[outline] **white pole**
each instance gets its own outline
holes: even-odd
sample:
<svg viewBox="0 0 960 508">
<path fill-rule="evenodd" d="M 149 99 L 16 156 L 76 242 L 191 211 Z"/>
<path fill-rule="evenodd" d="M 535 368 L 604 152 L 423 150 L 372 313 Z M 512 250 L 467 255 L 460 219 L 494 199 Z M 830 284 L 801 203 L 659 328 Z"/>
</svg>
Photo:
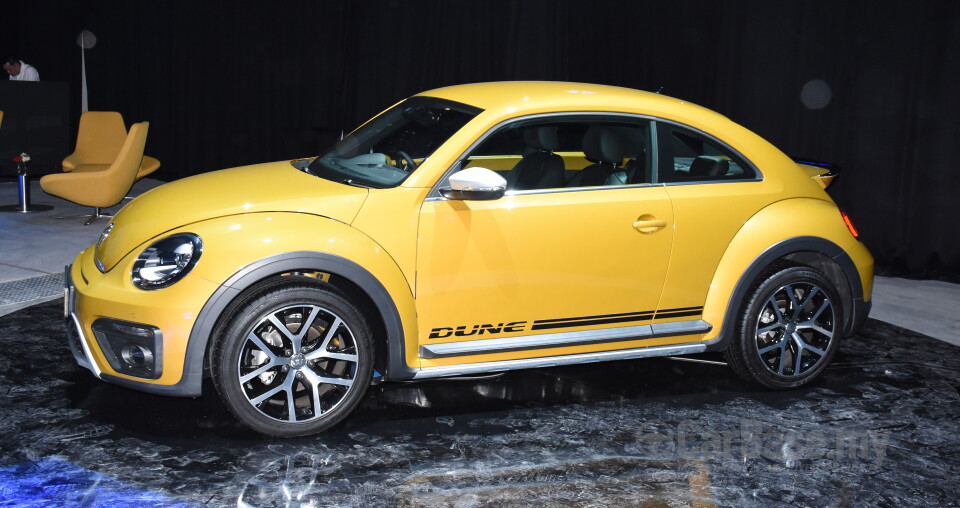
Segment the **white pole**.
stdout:
<svg viewBox="0 0 960 508">
<path fill-rule="evenodd" d="M 81 46 L 82 62 L 82 69 L 81 92 L 81 114 L 88 111 L 88 97 L 87 84 L 85 64 L 85 50 L 83 46 Z"/>
<path fill-rule="evenodd" d="M 85 53 L 86 49 L 93 48 L 96 43 L 96 36 L 91 32 L 87 30 L 83 30 L 79 35 L 77 39 L 77 43 L 81 48 L 81 70 L 82 74 L 81 79 L 81 114 L 88 111 L 89 106 L 88 101 L 88 95 L 86 71 L 85 60 Z"/>
</svg>

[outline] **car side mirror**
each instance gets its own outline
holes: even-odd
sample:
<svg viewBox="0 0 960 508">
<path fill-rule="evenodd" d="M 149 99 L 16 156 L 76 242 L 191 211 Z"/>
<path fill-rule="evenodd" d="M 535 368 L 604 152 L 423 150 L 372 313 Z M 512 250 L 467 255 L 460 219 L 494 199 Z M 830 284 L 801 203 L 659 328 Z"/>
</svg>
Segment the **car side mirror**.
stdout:
<svg viewBox="0 0 960 508">
<path fill-rule="evenodd" d="M 447 199 L 456 200 L 494 200 L 503 196 L 506 191 L 507 182 L 503 177 L 490 169 L 479 167 L 472 167 L 457 172 L 449 177 L 450 187 L 444 187 L 439 189 L 440 194 Z"/>
</svg>

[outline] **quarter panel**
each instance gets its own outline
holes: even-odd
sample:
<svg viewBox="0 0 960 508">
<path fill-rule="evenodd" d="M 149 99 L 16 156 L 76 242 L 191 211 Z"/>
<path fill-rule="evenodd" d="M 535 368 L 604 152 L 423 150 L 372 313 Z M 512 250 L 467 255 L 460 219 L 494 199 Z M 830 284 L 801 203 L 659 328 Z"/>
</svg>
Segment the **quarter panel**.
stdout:
<svg viewBox="0 0 960 508">
<path fill-rule="evenodd" d="M 710 284 L 725 252 L 745 223 L 771 202 L 784 198 L 784 188 L 773 180 L 759 181 L 715 183 L 706 182 L 686 185 L 668 185 L 666 189 L 672 199 L 676 224 L 674 248 L 659 308 L 673 308 L 702 305 L 710 288 Z"/>
<path fill-rule="evenodd" d="M 742 276 L 752 268 L 756 260 L 773 247 L 797 239 L 809 239 L 804 245 L 833 245 L 842 252 L 828 252 L 826 246 L 818 249 L 824 254 L 834 258 L 845 253 L 856 268 L 859 279 L 848 281 L 853 287 L 854 296 L 861 292 L 864 300 L 869 302 L 873 276 L 873 258 L 864 246 L 849 233 L 835 204 L 831 202 L 812 198 L 797 198 L 776 202 L 765 208 L 749 219 L 728 246 L 719 263 L 704 304 L 704 320 L 714 325 L 714 329 L 704 336 L 704 340 L 714 340 L 734 324 L 724 322 L 730 306 L 738 308 L 741 302 L 731 299 L 741 285 L 749 285 L 752 281 L 742 280 Z M 798 247 L 798 250 L 813 250 L 814 247 Z"/>
</svg>

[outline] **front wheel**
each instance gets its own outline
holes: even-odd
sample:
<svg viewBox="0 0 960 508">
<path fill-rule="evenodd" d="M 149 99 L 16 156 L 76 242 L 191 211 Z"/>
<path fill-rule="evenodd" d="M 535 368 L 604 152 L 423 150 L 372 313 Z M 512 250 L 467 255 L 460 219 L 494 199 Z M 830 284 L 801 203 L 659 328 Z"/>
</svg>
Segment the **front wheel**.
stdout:
<svg viewBox="0 0 960 508">
<path fill-rule="evenodd" d="M 298 283 L 275 289 L 238 308 L 216 339 L 212 365 L 214 383 L 226 406 L 243 424 L 260 433 L 282 437 L 307 435 L 322 431 L 341 421 L 359 404 L 371 380 L 373 356 L 370 331 L 357 308 L 338 292 L 321 283 L 309 284 Z"/>
<path fill-rule="evenodd" d="M 741 308 L 733 341 L 724 354 L 731 368 L 744 378 L 754 380 L 767 387 L 779 389 L 798 387 L 811 381 L 822 373 L 838 349 L 841 332 L 842 317 L 839 297 L 834 285 L 820 272 L 810 267 L 794 266 L 767 273 L 765 278 L 756 286 Z"/>
</svg>

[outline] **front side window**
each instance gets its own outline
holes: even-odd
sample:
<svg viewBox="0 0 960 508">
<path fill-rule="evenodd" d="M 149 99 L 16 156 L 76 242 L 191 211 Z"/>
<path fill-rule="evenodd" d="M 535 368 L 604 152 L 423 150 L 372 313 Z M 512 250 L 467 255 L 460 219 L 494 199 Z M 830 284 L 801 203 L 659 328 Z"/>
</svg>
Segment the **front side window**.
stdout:
<svg viewBox="0 0 960 508">
<path fill-rule="evenodd" d="M 401 183 L 438 148 L 480 112 L 478 108 L 451 101 L 428 97 L 414 97 L 404 101 L 378 116 L 349 135 L 307 166 L 307 172 L 325 179 L 364 187 L 383 188 L 395 187 Z"/>
<path fill-rule="evenodd" d="M 660 123 L 658 129 L 658 136 L 660 140 L 660 181 L 676 183 L 710 181 L 749 180 L 757 178 L 757 172 L 734 151 L 721 143 L 702 134 L 676 125 Z"/>
<path fill-rule="evenodd" d="M 653 183 L 649 130 L 650 120 L 623 116 L 591 115 L 553 116 L 519 120 L 500 127 L 467 154 L 463 161 L 464 167 L 479 166 L 498 172 L 506 179 L 508 191 L 528 191 L 586 187 L 613 186 Z"/>
</svg>

